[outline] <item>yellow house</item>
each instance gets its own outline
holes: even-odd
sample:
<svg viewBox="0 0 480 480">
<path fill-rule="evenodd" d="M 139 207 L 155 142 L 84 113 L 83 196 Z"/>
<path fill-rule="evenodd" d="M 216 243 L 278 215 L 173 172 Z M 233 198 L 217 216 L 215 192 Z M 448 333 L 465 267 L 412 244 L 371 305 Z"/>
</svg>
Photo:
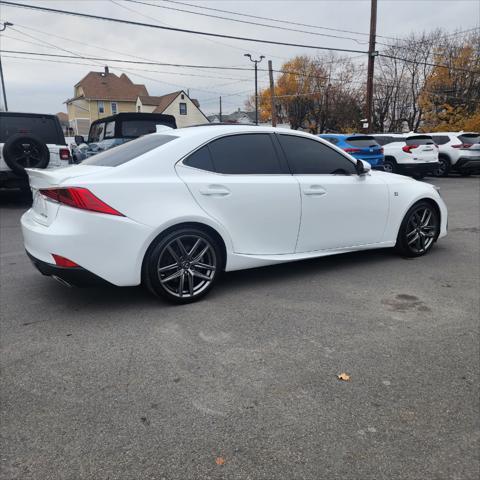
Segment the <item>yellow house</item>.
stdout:
<svg viewBox="0 0 480 480">
<path fill-rule="evenodd" d="M 123 112 L 137 112 L 136 104 L 138 96 L 148 96 L 148 92 L 144 84 L 134 84 L 126 74 L 118 76 L 110 72 L 107 66 L 103 72 L 90 72 L 74 86 L 74 97 L 65 101 L 67 108 L 69 125 L 73 128 L 74 133 L 80 135 L 87 135 L 91 123 L 100 118 Z"/>
</svg>

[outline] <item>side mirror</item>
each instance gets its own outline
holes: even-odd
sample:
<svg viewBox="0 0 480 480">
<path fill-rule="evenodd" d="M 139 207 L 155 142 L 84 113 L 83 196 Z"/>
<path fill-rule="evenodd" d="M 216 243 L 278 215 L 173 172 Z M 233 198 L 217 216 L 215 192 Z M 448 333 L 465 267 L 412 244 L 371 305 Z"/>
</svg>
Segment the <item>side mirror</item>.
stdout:
<svg viewBox="0 0 480 480">
<path fill-rule="evenodd" d="M 357 160 L 356 167 L 356 171 L 358 175 L 365 175 L 371 171 L 371 166 L 368 162 L 360 160 Z"/>
<path fill-rule="evenodd" d="M 84 137 L 81 135 L 75 135 L 74 138 L 75 143 L 78 145 L 85 143 Z"/>
</svg>

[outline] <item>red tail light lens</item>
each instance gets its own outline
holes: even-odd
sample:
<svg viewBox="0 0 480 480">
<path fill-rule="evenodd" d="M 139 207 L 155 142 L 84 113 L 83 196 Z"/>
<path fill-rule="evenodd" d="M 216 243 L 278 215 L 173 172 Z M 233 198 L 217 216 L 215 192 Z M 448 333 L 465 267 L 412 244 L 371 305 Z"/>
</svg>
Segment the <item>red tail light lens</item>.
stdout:
<svg viewBox="0 0 480 480">
<path fill-rule="evenodd" d="M 59 151 L 59 155 L 61 160 L 70 160 L 70 152 L 68 148 L 61 148 Z"/>
<path fill-rule="evenodd" d="M 51 199 L 57 202 L 71 207 L 94 212 L 119 216 L 124 216 L 124 215 L 111 207 L 97 197 L 91 192 L 88 189 L 79 187 L 69 187 L 65 188 L 42 189 L 38 191 L 46 197 Z"/>
<path fill-rule="evenodd" d="M 351 153 L 360 152 L 360 149 L 356 148 L 347 148 L 343 150 L 346 151 L 344 152 Z"/>
<path fill-rule="evenodd" d="M 402 147 L 402 150 L 407 153 L 411 153 L 411 149 L 412 150 L 418 147 L 418 145 L 406 145 Z"/>
<path fill-rule="evenodd" d="M 453 148 L 459 148 L 466 149 L 472 147 L 473 144 L 468 144 L 462 143 L 464 144 L 460 144 L 452 145 Z"/>
<path fill-rule="evenodd" d="M 72 261 L 66 258 L 59 255 L 53 254 L 51 254 L 54 260 L 56 265 L 61 267 L 70 268 L 75 267 L 79 267 L 79 265 Z"/>
</svg>

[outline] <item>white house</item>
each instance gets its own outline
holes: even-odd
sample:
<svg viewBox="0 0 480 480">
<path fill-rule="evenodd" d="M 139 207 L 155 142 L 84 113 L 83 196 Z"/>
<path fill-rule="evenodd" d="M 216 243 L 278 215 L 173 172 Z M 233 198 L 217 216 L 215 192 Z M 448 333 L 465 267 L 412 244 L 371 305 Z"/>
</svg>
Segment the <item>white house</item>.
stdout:
<svg viewBox="0 0 480 480">
<path fill-rule="evenodd" d="M 182 90 L 161 96 L 138 96 L 136 102 L 136 112 L 159 113 L 172 115 L 175 117 L 178 128 L 200 124 L 209 123 L 208 119 L 199 108 L 199 102 L 195 99 L 191 99 L 184 90 Z"/>
</svg>

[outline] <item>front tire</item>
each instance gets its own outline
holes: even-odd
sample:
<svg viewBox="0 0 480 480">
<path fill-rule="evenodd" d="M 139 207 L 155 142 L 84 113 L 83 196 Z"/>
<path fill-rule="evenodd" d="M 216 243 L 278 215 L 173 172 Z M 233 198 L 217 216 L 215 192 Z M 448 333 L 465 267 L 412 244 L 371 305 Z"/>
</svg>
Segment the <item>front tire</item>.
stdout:
<svg viewBox="0 0 480 480">
<path fill-rule="evenodd" d="M 160 296 L 173 303 L 180 304 L 190 303 L 198 300 L 205 296 L 213 287 L 221 271 L 223 263 L 221 250 L 216 240 L 205 231 L 195 228 L 184 227 L 170 232 L 156 240 L 147 253 L 144 264 L 143 283 L 153 294 Z"/>
<path fill-rule="evenodd" d="M 395 161 L 394 160 L 390 158 L 386 158 L 383 163 L 384 171 L 388 173 L 397 173 L 397 166 Z"/>
<path fill-rule="evenodd" d="M 402 255 L 406 257 L 416 257 L 424 255 L 430 250 L 440 234 L 440 219 L 438 211 L 430 202 L 424 201 L 419 201 L 410 208 L 404 218 L 400 227 L 395 248 Z"/>
</svg>

